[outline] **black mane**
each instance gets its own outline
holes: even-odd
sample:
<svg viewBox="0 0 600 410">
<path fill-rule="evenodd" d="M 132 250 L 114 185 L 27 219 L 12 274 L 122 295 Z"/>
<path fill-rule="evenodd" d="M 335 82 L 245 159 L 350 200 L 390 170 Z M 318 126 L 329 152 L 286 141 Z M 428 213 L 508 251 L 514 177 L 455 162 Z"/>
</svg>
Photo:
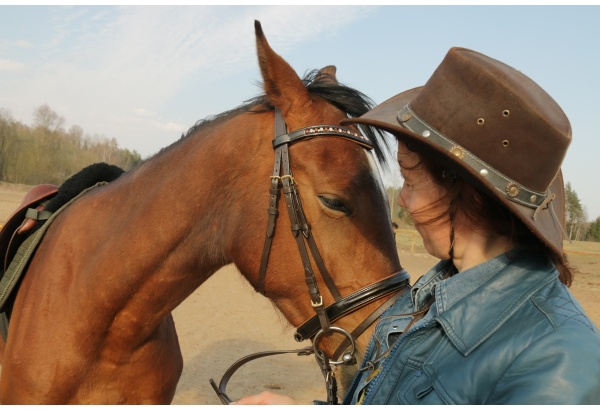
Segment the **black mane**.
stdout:
<svg viewBox="0 0 600 410">
<path fill-rule="evenodd" d="M 348 117 L 359 117 L 374 107 L 375 103 L 367 96 L 356 89 L 331 81 L 329 75 L 321 73 L 317 70 L 313 70 L 304 75 L 303 81 L 311 94 L 324 99 L 346 113 Z M 262 94 L 246 101 L 241 105 L 233 109 L 199 121 L 184 134 L 182 138 L 192 135 L 201 128 L 223 121 L 231 116 L 247 112 L 261 112 L 272 111 L 274 107 L 270 103 L 266 95 Z M 379 130 L 373 127 L 360 124 L 359 126 L 364 135 L 373 143 L 376 156 L 382 165 L 387 164 L 385 152 L 389 147 L 383 133 Z"/>
</svg>

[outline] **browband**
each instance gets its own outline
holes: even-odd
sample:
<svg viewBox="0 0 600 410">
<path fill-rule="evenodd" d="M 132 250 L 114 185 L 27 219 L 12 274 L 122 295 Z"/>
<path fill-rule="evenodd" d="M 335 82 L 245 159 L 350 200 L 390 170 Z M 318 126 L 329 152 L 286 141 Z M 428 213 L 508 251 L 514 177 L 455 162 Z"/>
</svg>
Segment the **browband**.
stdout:
<svg viewBox="0 0 600 410">
<path fill-rule="evenodd" d="M 370 150 L 373 149 L 373 145 L 368 138 L 360 133 L 356 132 L 349 128 L 339 126 L 325 125 L 317 125 L 299 129 L 290 133 L 277 136 L 273 141 L 273 148 L 276 148 L 284 144 L 292 144 L 298 141 L 319 136 L 335 136 L 353 141 Z"/>
</svg>

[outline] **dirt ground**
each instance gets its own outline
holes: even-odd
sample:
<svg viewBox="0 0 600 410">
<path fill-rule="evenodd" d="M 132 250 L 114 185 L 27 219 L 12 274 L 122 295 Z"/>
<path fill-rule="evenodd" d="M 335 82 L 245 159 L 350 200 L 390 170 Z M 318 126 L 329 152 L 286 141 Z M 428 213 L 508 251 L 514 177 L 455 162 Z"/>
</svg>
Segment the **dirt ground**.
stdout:
<svg viewBox="0 0 600 410">
<path fill-rule="evenodd" d="M 200 287 L 173 312 L 185 365 L 173 404 L 221 404 L 208 382 L 212 377 L 218 383 L 222 375 L 233 362 L 248 354 L 266 350 L 299 348 L 306 344 L 294 342 L 292 329 L 266 298 L 254 292 L 233 266 L 226 266 Z M 283 355 L 258 360 L 243 366 L 229 382 L 228 393 L 233 399 L 267 389 L 280 394 L 287 394 L 308 402 L 314 399 L 325 399 L 323 379 L 313 357 L 301 357 L 293 355 Z M 592 320 L 600 327 L 600 257 L 573 255 L 570 262 L 580 271 L 571 289 Z M 0 224 L 4 223 L 20 202 L 28 187 L 0 183 Z M 399 249 L 401 262 L 415 280 L 437 262 L 434 258 L 422 253 L 411 254 L 409 249 Z"/>
</svg>

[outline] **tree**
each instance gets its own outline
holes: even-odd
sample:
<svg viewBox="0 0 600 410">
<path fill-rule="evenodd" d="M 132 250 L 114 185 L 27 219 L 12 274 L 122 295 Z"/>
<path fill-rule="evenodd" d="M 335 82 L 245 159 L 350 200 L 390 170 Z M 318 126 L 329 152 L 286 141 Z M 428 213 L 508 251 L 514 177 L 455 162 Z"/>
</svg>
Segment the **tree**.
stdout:
<svg viewBox="0 0 600 410">
<path fill-rule="evenodd" d="M 9 113 L 4 110 L 0 110 L 0 180 L 4 180 L 6 176 L 8 164 L 9 164 L 11 151 L 12 146 L 16 140 L 16 137 L 13 125 L 13 121 Z"/>
<path fill-rule="evenodd" d="M 60 116 L 54 111 L 46 104 L 44 104 L 37 108 L 34 112 L 34 124 L 36 127 L 40 127 L 52 132 L 61 130 L 65 122 L 64 117 Z"/>
<path fill-rule="evenodd" d="M 572 187 L 570 182 L 567 182 L 565 188 L 566 204 L 565 202 L 566 210 L 566 217 L 567 231 L 569 240 L 577 240 L 581 223 L 585 221 L 585 216 L 581 202 L 576 192 Z"/>
<path fill-rule="evenodd" d="M 600 217 L 598 217 L 595 221 L 591 222 L 591 223 L 586 233 L 585 240 L 587 241 L 591 241 L 600 242 Z"/>
</svg>

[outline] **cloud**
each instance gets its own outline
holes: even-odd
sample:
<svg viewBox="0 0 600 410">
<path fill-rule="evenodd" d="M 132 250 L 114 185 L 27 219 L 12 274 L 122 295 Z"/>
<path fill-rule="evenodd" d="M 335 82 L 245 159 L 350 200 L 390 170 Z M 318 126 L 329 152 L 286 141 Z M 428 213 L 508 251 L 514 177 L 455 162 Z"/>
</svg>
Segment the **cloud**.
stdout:
<svg viewBox="0 0 600 410">
<path fill-rule="evenodd" d="M 34 46 L 29 41 L 25 40 L 18 40 L 14 42 L 14 45 L 19 48 L 31 48 Z"/>
<path fill-rule="evenodd" d="M 170 93 L 177 90 L 188 77 L 201 73 L 208 81 L 256 66 L 253 21 L 260 18 L 271 45 L 281 53 L 291 49 L 301 43 L 334 33 L 338 27 L 348 24 L 359 17 L 360 9 L 339 7 L 216 7 L 198 6 L 193 7 L 119 7 L 107 11 L 103 9 L 99 12 L 76 10 L 58 23 L 50 48 L 70 47 L 60 55 L 68 62 L 68 67 L 61 62 L 55 64 L 66 70 L 64 76 L 69 77 L 69 70 L 81 71 L 100 80 L 111 80 L 103 83 L 102 87 L 114 87 L 125 91 L 139 87 L 153 86 L 153 92 Z"/>
<path fill-rule="evenodd" d="M 9 72 L 13 72 L 13 73 L 25 71 L 26 67 L 26 65 L 19 62 L 5 59 L 0 59 L 0 72 L 2 71 Z"/>
<path fill-rule="evenodd" d="M 19 81 L 0 81 L 0 85 L 21 101 L 8 108 L 30 106 L 28 115 L 43 102 L 70 121 L 77 122 L 87 131 L 114 137 L 126 147 L 147 154 L 167 144 L 169 140 L 155 141 L 156 147 L 150 147 L 147 135 L 164 135 L 165 131 L 179 131 L 189 128 L 179 125 L 181 119 L 154 116 L 154 121 L 139 121 L 143 117 L 150 119 L 154 113 L 165 112 L 164 102 L 176 101 L 175 96 L 192 82 L 199 91 L 213 83 L 249 70 L 257 70 L 253 21 L 259 19 L 271 45 L 281 55 L 304 43 L 335 34 L 337 29 L 358 20 L 366 10 L 354 7 L 309 7 L 291 6 L 231 7 L 197 6 L 190 7 L 144 6 L 140 7 L 71 7 L 53 8 L 52 17 L 45 21 L 44 42 L 35 45 L 37 59 L 30 72 Z M 24 65 L 12 60 L 0 60 L 0 71 L 24 71 Z M 27 40 L 21 40 L 20 47 L 31 47 Z M 136 140 L 137 136 L 145 136 L 144 142 Z"/>
<path fill-rule="evenodd" d="M 124 118 L 123 122 L 135 122 L 136 124 L 172 133 L 181 133 L 187 130 L 188 127 L 176 122 L 164 120 L 158 113 L 141 108 L 133 109 L 134 118 Z"/>
<path fill-rule="evenodd" d="M 32 48 L 33 44 L 32 43 L 28 41 L 23 39 L 18 39 L 20 40 L 0 40 L 0 49 L 20 48 L 25 49 Z"/>
<path fill-rule="evenodd" d="M 154 112 L 149 111 L 142 108 L 137 108 L 133 110 L 133 112 L 134 114 L 141 117 L 156 117 L 157 114 Z"/>
<path fill-rule="evenodd" d="M 190 127 L 187 127 L 181 124 L 172 122 L 168 122 L 164 123 L 157 123 L 157 126 L 166 131 L 173 132 L 177 132 L 179 133 L 184 132 Z"/>
</svg>

